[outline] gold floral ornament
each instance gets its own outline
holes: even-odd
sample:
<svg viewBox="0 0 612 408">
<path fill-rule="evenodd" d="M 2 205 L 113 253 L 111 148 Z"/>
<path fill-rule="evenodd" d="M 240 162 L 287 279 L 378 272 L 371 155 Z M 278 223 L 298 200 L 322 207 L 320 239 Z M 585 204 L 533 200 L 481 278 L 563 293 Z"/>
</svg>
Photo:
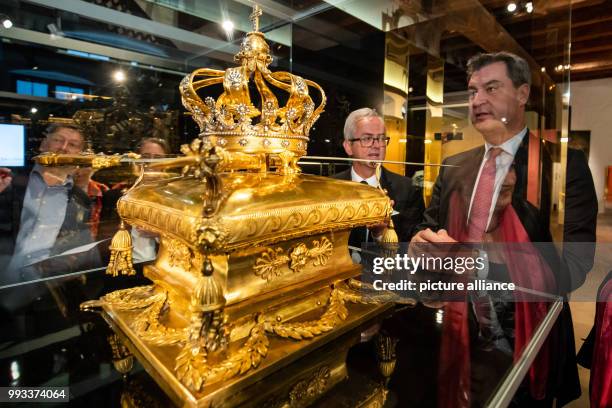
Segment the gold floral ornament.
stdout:
<svg viewBox="0 0 612 408">
<path fill-rule="evenodd" d="M 283 275 L 283 267 L 287 267 L 296 273 L 300 273 L 306 267 L 308 260 L 313 260 L 312 265 L 317 267 L 326 265 L 333 252 L 333 243 L 326 237 L 322 237 L 320 241 L 316 240 L 312 241 L 313 247 L 309 249 L 304 243 L 299 243 L 288 251 L 288 256 L 281 247 L 274 249 L 268 248 L 258 257 L 253 268 L 255 275 L 269 282 L 274 278 Z"/>
<path fill-rule="evenodd" d="M 297 160 L 306 153 L 309 131 L 322 112 L 326 101 L 325 93 L 319 85 L 314 82 L 287 72 L 273 72 L 268 68 L 272 60 L 269 46 L 259 28 L 258 18 L 262 11 L 256 7 L 251 17 L 253 24 L 253 31 L 248 33 L 235 57 L 240 66 L 228 69 L 224 71 L 205 68 L 196 70 L 181 81 L 180 88 L 182 102 L 200 128 L 200 139 L 212 147 L 219 147 L 230 153 L 230 157 L 242 154 L 252 156 L 267 155 L 269 165 L 277 167 L 281 173 L 287 174 L 299 172 Z M 200 97 L 199 91 L 208 91 L 212 85 L 223 85 L 223 93 L 215 100 L 212 96 Z M 249 87 L 253 81 L 260 97 L 257 106 L 252 102 Z M 281 106 L 275 93 L 272 89 L 287 94 L 285 106 Z M 319 94 L 320 103 L 317 107 L 310 94 L 309 88 L 315 88 Z"/>
</svg>

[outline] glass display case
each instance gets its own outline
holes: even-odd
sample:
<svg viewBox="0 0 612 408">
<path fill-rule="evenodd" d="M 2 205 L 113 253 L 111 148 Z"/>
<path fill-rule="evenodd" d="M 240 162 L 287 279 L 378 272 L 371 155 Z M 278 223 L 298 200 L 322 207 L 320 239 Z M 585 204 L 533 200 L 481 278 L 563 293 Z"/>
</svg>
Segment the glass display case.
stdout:
<svg viewBox="0 0 612 408">
<path fill-rule="evenodd" d="M 606 75 L 591 34 L 580 27 L 606 23 L 593 18 L 612 9 L 612 4 L 584 1 L 502 2 L 494 0 L 437 1 L 357 0 L 263 0 L 259 14 L 249 1 L 107 0 L 4 0 L 0 16 L 0 136 L 7 149 L 0 154 L 0 386 L 69 387 L 73 406 L 143 406 L 198 405 L 185 384 L 166 380 L 175 360 L 149 352 L 111 307 L 93 312 L 80 310 L 81 304 L 133 287 L 155 283 L 155 291 L 170 287 L 185 296 L 165 297 L 158 310 L 179 310 L 173 318 L 191 328 L 193 309 L 205 313 L 224 306 L 229 292 L 228 306 L 247 304 L 247 312 L 236 313 L 242 341 L 251 329 L 244 320 L 261 315 L 249 302 L 259 295 L 274 309 L 295 286 L 325 283 L 330 305 L 337 288 L 336 275 L 348 280 L 360 274 L 344 250 L 351 229 L 391 219 L 393 203 L 382 189 L 343 186 L 327 178 L 350 167 L 343 145 L 346 115 L 358 108 L 373 107 L 382 117 L 388 138 L 384 168 L 409 178 L 427 206 L 445 159 L 483 144 L 483 138 L 470 121 L 466 72 L 468 59 L 481 52 L 509 51 L 525 59 L 532 78 L 525 117 L 530 147 L 524 164 L 525 199 L 542 213 L 555 241 L 563 241 L 570 120 L 570 81 Z M 428 307 L 415 299 L 362 310 L 339 331 L 328 329 L 325 342 L 292 348 L 293 353 L 277 352 L 274 369 L 240 366 L 237 373 L 254 372 L 240 388 L 228 381 L 214 402 L 226 406 L 443 406 L 446 400 L 473 406 L 506 406 L 522 391 L 532 365 L 566 305 L 562 296 L 528 293 L 545 307 L 522 343 L 503 350 L 475 334 L 473 312 L 460 329 L 447 331 L 453 308 Z M 258 134 L 245 124 L 230 142 L 213 134 L 216 151 L 203 141 L 218 123 L 266 115 L 266 101 L 276 116 L 269 123 L 286 131 L 273 142 L 282 150 L 272 151 L 268 126 Z M 245 52 L 263 45 L 242 40 L 253 31 L 267 42 L 265 63 Z M 72 154 L 79 163 L 47 165 L 40 155 L 46 153 Z M 64 195 L 35 196 L 36 183 L 62 189 Z M 196 94 L 202 84 L 210 85 L 227 105 Z M 241 256 L 221 258 L 218 241 L 241 251 Z M 238 153 L 259 136 L 266 140 L 246 157 Z M 169 345 L 199 341 L 200 327 Z M 288 93 L 270 97 L 263 78 Z M 210 220 L 218 213 L 230 220 L 225 230 Z M 321 310 L 322 296 L 305 313 L 308 317 Z M 220 332 L 224 322 L 217 316 L 206 321 Z M 232 282 L 226 277 L 233 266 L 243 274 Z M 223 284 L 210 280 L 213 268 Z M 121 254 L 124 247 L 133 247 L 132 255 Z M 137 275 L 128 267 L 133 255 Z M 50 138 L 62 128 L 62 140 Z M 322 288 L 308 286 L 309 296 Z M 255 79 L 248 85 L 240 75 Z"/>
<path fill-rule="evenodd" d="M 547 304 L 548 311 L 529 340 L 515 357 L 472 336 L 469 343 L 469 357 L 461 354 L 445 355 L 441 350 L 446 336 L 453 336 L 443 329 L 446 316 L 443 308 L 430 308 L 414 303 L 396 306 L 377 318 L 367 321 L 312 353 L 297 359 L 272 375 L 260 377 L 251 385 L 252 389 L 225 400 L 224 406 L 438 406 L 438 401 L 453 392 L 467 392 L 474 406 L 507 406 L 521 383 L 555 323 L 562 307 L 562 298 L 541 294 L 541 301 Z M 171 406 L 174 402 L 171 394 L 167 395 L 154 381 L 155 374 L 147 371 L 134 357 L 124 337 L 113 332 L 99 313 L 79 311 L 78 306 L 81 302 L 121 288 L 142 284 L 144 280 L 139 276 L 114 279 L 99 269 L 5 287 L 0 290 L 2 346 L 0 352 L 1 382 L 7 386 L 69 387 L 71 406 Z M 469 364 L 468 388 L 453 391 L 447 382 L 441 381 L 444 369 L 460 364 Z M 454 384 L 467 380 L 453 371 Z"/>
</svg>

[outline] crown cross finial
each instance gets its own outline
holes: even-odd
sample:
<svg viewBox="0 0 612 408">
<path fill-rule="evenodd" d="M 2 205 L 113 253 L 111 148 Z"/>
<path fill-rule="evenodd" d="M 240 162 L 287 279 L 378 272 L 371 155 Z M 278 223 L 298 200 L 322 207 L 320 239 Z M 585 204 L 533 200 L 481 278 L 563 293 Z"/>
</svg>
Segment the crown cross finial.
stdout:
<svg viewBox="0 0 612 408">
<path fill-rule="evenodd" d="M 253 7 L 253 11 L 250 16 L 250 19 L 252 23 L 253 27 L 253 31 L 257 32 L 258 30 L 259 32 L 259 18 L 262 14 L 262 10 L 257 3 L 254 3 Z"/>
</svg>

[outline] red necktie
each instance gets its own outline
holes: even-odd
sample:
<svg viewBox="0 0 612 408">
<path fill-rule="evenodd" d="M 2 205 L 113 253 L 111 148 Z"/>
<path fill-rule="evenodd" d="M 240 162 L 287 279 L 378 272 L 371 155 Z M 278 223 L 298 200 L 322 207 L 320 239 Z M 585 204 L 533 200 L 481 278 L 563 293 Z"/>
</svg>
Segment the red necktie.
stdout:
<svg viewBox="0 0 612 408">
<path fill-rule="evenodd" d="M 469 227 L 468 238 L 470 242 L 478 242 L 482 240 L 482 236 L 486 229 L 489 217 L 494 190 L 496 171 L 496 166 L 495 159 L 503 150 L 498 147 L 494 147 L 489 150 L 489 156 L 484 165 L 480 176 L 474 197 L 469 220 Z"/>
</svg>

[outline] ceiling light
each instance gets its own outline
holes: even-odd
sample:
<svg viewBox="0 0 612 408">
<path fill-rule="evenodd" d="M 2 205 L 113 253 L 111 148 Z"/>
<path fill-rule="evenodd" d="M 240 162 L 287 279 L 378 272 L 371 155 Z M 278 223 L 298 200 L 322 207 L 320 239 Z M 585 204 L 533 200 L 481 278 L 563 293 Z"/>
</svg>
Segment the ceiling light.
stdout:
<svg viewBox="0 0 612 408">
<path fill-rule="evenodd" d="M 7 29 L 11 28 L 13 25 L 13 24 L 9 17 L 4 15 L 2 15 L 1 18 L 1 22 L 3 27 Z"/>
<path fill-rule="evenodd" d="M 528 13 L 532 13 L 533 11 L 533 4 L 532 2 L 528 2 L 525 4 L 525 8 L 527 12 Z"/>
<path fill-rule="evenodd" d="M 30 111 L 32 114 L 36 114 L 38 111 L 39 110 L 35 107 L 32 107 Z"/>
<path fill-rule="evenodd" d="M 545 67 L 541 67 L 541 72 L 546 72 L 546 68 Z"/>
<path fill-rule="evenodd" d="M 512 2 L 507 5 L 507 11 L 512 13 L 516 11 L 517 7 L 516 3 Z"/>
<path fill-rule="evenodd" d="M 125 81 L 126 77 L 125 73 L 121 70 L 118 70 L 113 73 L 113 77 L 115 81 L 120 82 L 121 82 Z"/>
<path fill-rule="evenodd" d="M 234 30 L 234 25 L 232 21 L 230 20 L 226 20 L 222 22 L 222 27 L 226 32 L 230 32 Z"/>
</svg>

